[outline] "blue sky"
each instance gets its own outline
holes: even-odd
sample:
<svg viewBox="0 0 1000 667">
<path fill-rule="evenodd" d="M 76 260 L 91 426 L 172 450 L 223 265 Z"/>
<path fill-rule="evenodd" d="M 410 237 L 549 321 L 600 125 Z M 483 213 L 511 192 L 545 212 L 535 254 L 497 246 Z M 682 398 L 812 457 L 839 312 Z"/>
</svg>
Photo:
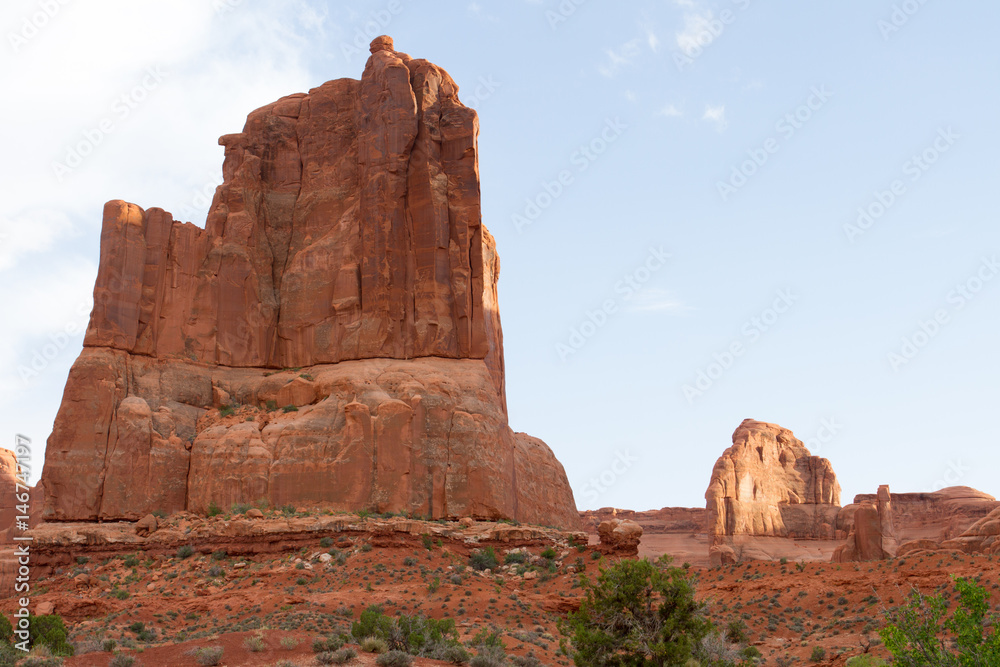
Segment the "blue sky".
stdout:
<svg viewBox="0 0 1000 667">
<path fill-rule="evenodd" d="M 391 34 L 398 49 L 444 66 L 461 86 L 460 98 L 478 110 L 484 221 L 498 241 L 511 425 L 547 441 L 565 466 L 581 508 L 701 506 L 713 464 L 744 417 L 780 423 L 832 462 L 844 489 L 843 502 L 887 482 L 894 491 L 924 491 L 960 483 L 997 495 L 1000 454 L 996 432 L 1000 231 L 998 224 L 1000 56 L 993 33 L 1000 5 L 986 2 L 851 0 L 835 3 L 669 0 L 612 4 L 591 0 L 421 3 L 403 0 L 349 3 L 231 0 L 160 3 L 13 0 L 0 9 L 0 83 L 9 94 L 1 111 L 7 151 L 0 169 L 5 195 L 0 202 L 0 300 L 7 319 L 0 340 L 0 436 L 10 448 L 18 431 L 35 440 L 36 476 L 69 367 L 80 351 L 98 259 L 103 202 L 121 198 L 201 224 L 221 168 L 220 135 L 239 131 L 251 109 L 334 78 L 360 76 L 372 35 Z M 83 141 L 93 148 L 76 163 L 68 153 Z"/>
</svg>

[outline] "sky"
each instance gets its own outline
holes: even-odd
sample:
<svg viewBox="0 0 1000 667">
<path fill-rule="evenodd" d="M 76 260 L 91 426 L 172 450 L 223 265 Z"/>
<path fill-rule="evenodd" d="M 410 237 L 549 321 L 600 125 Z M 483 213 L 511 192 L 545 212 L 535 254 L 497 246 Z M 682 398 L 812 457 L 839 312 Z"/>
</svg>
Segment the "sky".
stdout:
<svg viewBox="0 0 1000 667">
<path fill-rule="evenodd" d="M 832 463 L 843 488 L 842 503 L 887 483 L 897 493 L 966 485 L 1000 496 L 997 428 L 1000 310 L 1000 159 L 1000 54 L 995 35 L 1000 4 L 983 0 L 844 0 L 835 3 L 747 0 L 569 0 L 316 2 L 305 0 L 172 0 L 6 0 L 0 10 L 0 114 L 5 146 L 0 207 L 0 446 L 12 448 L 18 432 L 33 440 L 32 478 L 36 480 L 69 369 L 81 349 L 98 262 L 101 215 L 105 201 L 120 198 L 201 225 L 222 171 L 219 136 L 240 131 L 250 110 L 341 77 L 360 78 L 373 36 L 390 34 L 398 50 L 445 67 L 460 86 L 459 98 L 479 112 L 483 219 L 497 240 L 510 424 L 547 442 L 564 465 L 580 509 L 702 506 L 713 465 L 745 417 L 780 424 Z"/>
</svg>

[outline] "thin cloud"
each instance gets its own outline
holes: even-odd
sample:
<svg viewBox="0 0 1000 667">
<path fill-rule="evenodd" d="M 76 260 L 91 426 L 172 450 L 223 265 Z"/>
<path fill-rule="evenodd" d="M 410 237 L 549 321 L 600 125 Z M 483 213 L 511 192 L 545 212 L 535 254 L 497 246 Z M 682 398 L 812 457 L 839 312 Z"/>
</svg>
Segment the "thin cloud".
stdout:
<svg viewBox="0 0 1000 667">
<path fill-rule="evenodd" d="M 722 132 L 729 125 L 726 116 L 725 105 L 715 106 L 707 105 L 703 114 L 702 119 L 715 124 L 717 131 Z"/>
<path fill-rule="evenodd" d="M 682 110 L 681 110 L 673 104 L 667 104 L 659 109 L 655 115 L 669 117 L 681 117 L 684 115 Z"/>
<path fill-rule="evenodd" d="M 674 316 L 684 316 L 693 309 L 672 295 L 666 290 L 649 288 L 641 290 L 631 295 L 626 301 L 625 311 L 639 313 L 659 313 Z"/>
<path fill-rule="evenodd" d="M 710 28 L 714 16 L 711 10 L 701 10 L 693 12 L 686 13 L 684 17 L 684 29 L 674 34 L 677 46 L 685 55 L 692 56 L 711 43 L 715 37 Z"/>
<path fill-rule="evenodd" d="M 640 46 L 641 42 L 641 38 L 635 38 L 623 44 L 616 49 L 614 48 L 605 49 L 605 53 L 608 61 L 598 67 L 598 71 L 603 75 L 609 78 L 614 77 L 621 68 L 630 64 L 641 52 Z"/>
</svg>

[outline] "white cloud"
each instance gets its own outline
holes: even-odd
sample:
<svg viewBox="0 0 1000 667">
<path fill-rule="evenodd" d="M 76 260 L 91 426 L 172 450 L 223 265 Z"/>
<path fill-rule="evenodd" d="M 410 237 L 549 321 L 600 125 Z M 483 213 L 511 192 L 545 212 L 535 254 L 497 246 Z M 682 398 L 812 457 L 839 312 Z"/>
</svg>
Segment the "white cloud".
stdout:
<svg viewBox="0 0 1000 667">
<path fill-rule="evenodd" d="M 640 46 L 641 42 L 641 38 L 635 38 L 626 42 L 616 49 L 613 48 L 605 49 L 605 53 L 608 59 L 607 62 L 598 67 L 598 71 L 603 75 L 609 78 L 615 76 L 619 69 L 631 63 L 641 52 Z"/>
<path fill-rule="evenodd" d="M 701 119 L 714 123 L 718 132 L 722 132 L 728 126 L 728 122 L 726 118 L 725 107 L 724 105 L 716 106 L 707 105 Z"/>
<path fill-rule="evenodd" d="M 626 301 L 625 309 L 630 312 L 654 312 L 679 316 L 685 315 L 692 309 L 681 301 L 672 296 L 668 290 L 648 288 L 634 293 Z"/>
<path fill-rule="evenodd" d="M 0 213 L 0 271 L 15 267 L 19 259 L 31 253 L 45 252 L 58 240 L 73 235 L 73 226 L 68 216 L 63 211 L 48 209 L 37 209 L 25 212 L 15 217 L 8 217 Z"/>
<path fill-rule="evenodd" d="M 682 31 L 675 33 L 676 44 L 685 55 L 694 56 L 711 43 L 715 39 L 715 35 L 710 28 L 714 16 L 711 10 L 700 10 L 684 14 L 684 27 Z"/>
<path fill-rule="evenodd" d="M 673 103 L 667 104 L 657 111 L 657 115 L 661 116 L 670 117 L 683 117 L 683 112 L 677 107 Z"/>
</svg>

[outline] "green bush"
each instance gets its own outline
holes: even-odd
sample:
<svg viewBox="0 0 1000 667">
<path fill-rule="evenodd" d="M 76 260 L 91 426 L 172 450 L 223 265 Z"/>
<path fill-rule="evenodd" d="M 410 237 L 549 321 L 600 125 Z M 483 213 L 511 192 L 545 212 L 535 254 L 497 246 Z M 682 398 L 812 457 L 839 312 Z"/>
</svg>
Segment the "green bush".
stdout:
<svg viewBox="0 0 1000 667">
<path fill-rule="evenodd" d="M 553 560 L 557 558 L 558 552 L 551 545 L 541 552 L 541 556 L 546 559 Z"/>
<path fill-rule="evenodd" d="M 194 552 L 193 547 L 189 545 L 184 545 L 179 547 L 176 553 L 176 558 L 181 559 L 186 559 L 192 556 Z"/>
<path fill-rule="evenodd" d="M 334 652 L 342 648 L 348 639 L 345 635 L 337 635 L 339 636 L 321 637 L 314 639 L 312 646 L 312 650 L 317 653 L 328 652 Z"/>
<path fill-rule="evenodd" d="M 212 517 L 220 515 L 224 512 L 214 501 L 210 502 L 207 513 L 207 517 Z"/>
<path fill-rule="evenodd" d="M 12 643 L 13 637 L 13 627 L 10 621 L 5 614 L 0 613 L 0 643 Z"/>
<path fill-rule="evenodd" d="M 376 665 L 383 667 L 407 667 L 412 664 L 413 659 L 408 653 L 397 650 L 391 650 L 379 656 L 376 660 Z"/>
<path fill-rule="evenodd" d="M 109 667 L 134 667 L 138 664 L 136 659 L 134 656 L 122 653 L 116 653 L 109 662 Z"/>
<path fill-rule="evenodd" d="M 581 578 L 585 596 L 578 611 L 572 612 L 562 626 L 564 633 L 570 636 L 572 643 L 572 658 L 577 666 L 666 664 L 681 665 L 694 656 L 694 652 L 712 627 L 706 616 L 704 604 L 694 600 L 694 584 L 683 569 L 670 566 L 669 556 L 654 563 L 645 558 L 638 560 L 624 560 L 601 570 L 595 582 Z M 619 621 L 622 617 L 630 619 L 627 623 Z"/>
<path fill-rule="evenodd" d="M 298 407 L 292 404 L 290 404 L 283 407 L 282 410 L 284 413 L 288 413 L 298 411 Z"/>
<path fill-rule="evenodd" d="M 812 651 L 810 656 L 811 662 L 820 662 L 825 658 L 826 652 L 824 648 L 820 646 L 815 646 Z"/>
<path fill-rule="evenodd" d="M 219 409 L 220 417 L 227 417 L 231 416 L 235 414 L 235 410 L 233 406 L 229 405 L 222 405 Z"/>
<path fill-rule="evenodd" d="M 890 613 L 890 623 L 879 632 L 886 647 L 892 655 L 894 667 L 956 666 L 967 667 L 1000 665 L 1000 616 L 989 614 L 989 592 L 973 580 L 952 576 L 958 596 L 957 607 L 949 618 L 945 618 L 949 608 L 949 600 L 944 595 L 926 596 L 915 590 L 904 606 Z"/>
<path fill-rule="evenodd" d="M 380 606 L 372 605 L 363 611 L 359 619 L 352 625 L 351 634 L 362 641 L 362 647 L 367 639 L 375 639 L 383 642 L 387 650 L 403 651 L 415 655 L 430 657 L 441 653 L 447 648 L 459 645 L 457 628 L 453 619 L 438 620 L 421 616 L 412 616 L 402 615 L 394 618 L 386 616 Z"/>
<path fill-rule="evenodd" d="M 527 559 L 527 554 L 524 552 L 519 551 L 515 552 L 511 552 L 506 554 L 504 558 L 504 563 L 508 565 L 513 564 L 520 564 L 524 563 Z"/>
<path fill-rule="evenodd" d="M 265 651 L 267 647 L 263 637 L 259 635 L 253 635 L 245 638 L 243 644 L 244 648 L 250 652 L 257 653 Z"/>
<path fill-rule="evenodd" d="M 481 571 L 488 569 L 494 569 L 498 566 L 498 561 L 493 547 L 487 547 L 474 551 L 470 557 L 469 564 L 474 570 Z"/>
<path fill-rule="evenodd" d="M 72 656 L 75 648 L 67 642 L 67 632 L 61 616 L 54 615 L 34 616 L 29 615 L 28 619 L 29 625 L 29 646 L 33 648 L 43 646 L 47 648 L 53 656 Z"/>
<path fill-rule="evenodd" d="M 849 658 L 845 663 L 846 667 L 884 667 L 887 663 L 880 657 L 869 654 L 863 654 Z"/>
</svg>

